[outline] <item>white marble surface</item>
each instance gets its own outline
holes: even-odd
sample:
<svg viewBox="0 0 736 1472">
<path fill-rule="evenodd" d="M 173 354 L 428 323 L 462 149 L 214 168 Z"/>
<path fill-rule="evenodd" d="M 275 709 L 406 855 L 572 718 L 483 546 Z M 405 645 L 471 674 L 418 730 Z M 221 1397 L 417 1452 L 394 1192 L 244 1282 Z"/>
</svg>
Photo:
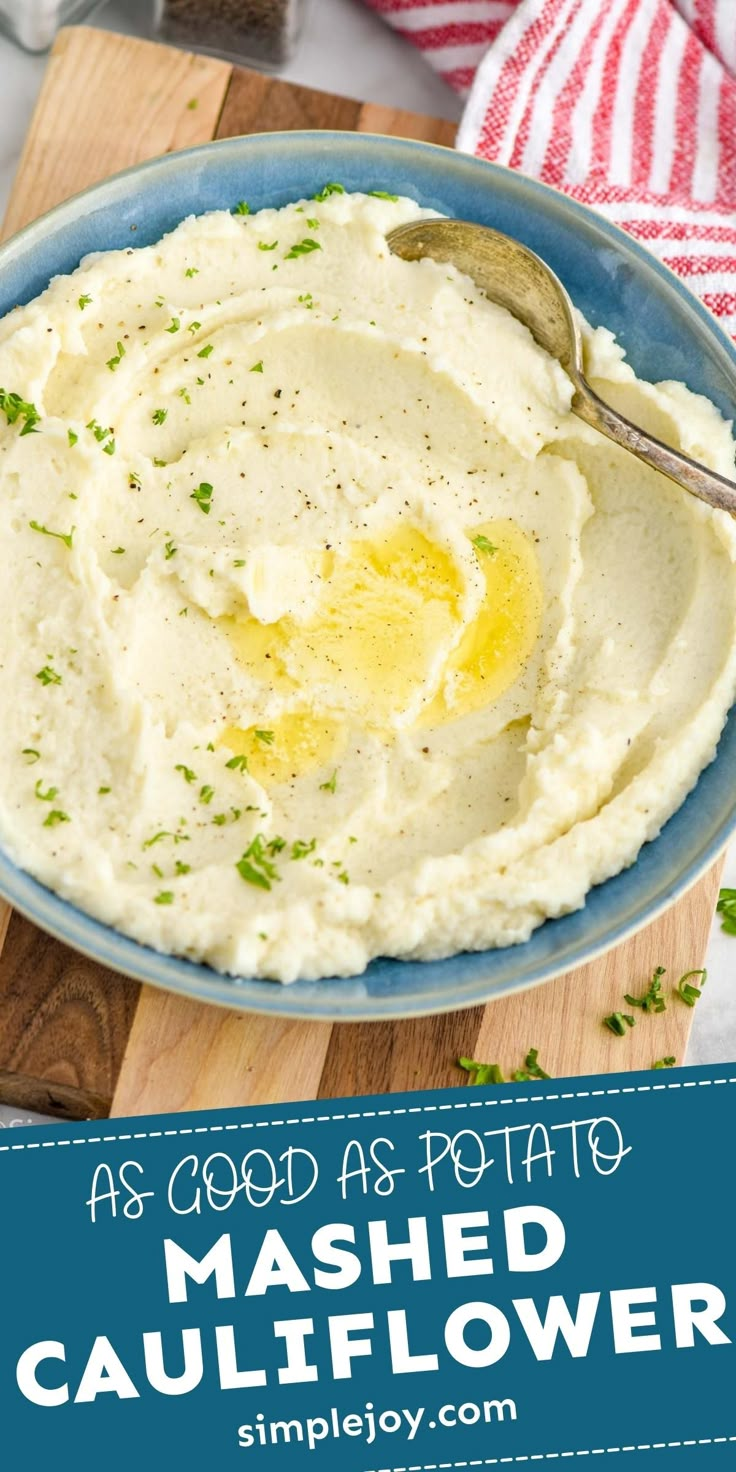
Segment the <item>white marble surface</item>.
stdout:
<svg viewBox="0 0 736 1472">
<path fill-rule="evenodd" d="M 305 30 L 296 58 L 283 74 L 287 79 L 368 100 L 453 119 L 460 117 L 460 101 L 412 49 L 390 32 L 387 26 L 357 0 L 311 0 Z M 698 1005 L 688 1062 L 699 1063 L 736 1060 L 736 937 L 725 937 L 714 923 L 708 960 L 709 980 L 702 1000 Z M 45 65 L 45 59 L 26 55 L 0 36 L 0 208 L 4 208 Z M 153 0 L 103 0 L 89 19 L 95 23 L 142 36 L 150 35 Z M 0 1127 L 33 1121 L 0 1106 Z M 725 882 L 736 887 L 736 849 L 729 858 Z M 640 985 L 642 978 L 632 978 L 632 984 Z M 683 969 L 690 958 L 682 956 Z"/>
</svg>

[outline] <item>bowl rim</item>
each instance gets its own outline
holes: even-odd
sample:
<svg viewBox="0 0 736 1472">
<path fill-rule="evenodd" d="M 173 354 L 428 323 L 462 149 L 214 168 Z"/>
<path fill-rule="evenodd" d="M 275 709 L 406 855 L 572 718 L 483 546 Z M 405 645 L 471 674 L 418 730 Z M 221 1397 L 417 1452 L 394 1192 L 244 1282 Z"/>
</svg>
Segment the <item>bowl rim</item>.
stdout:
<svg viewBox="0 0 736 1472">
<path fill-rule="evenodd" d="M 498 951 L 459 952 L 437 963 L 385 958 L 391 966 L 426 968 L 465 960 L 477 974 L 463 996 L 384 992 L 336 1001 L 333 989 L 361 976 L 287 985 L 262 979 L 235 977 L 171 952 L 160 952 L 87 913 L 21 868 L 0 847 L 0 897 L 41 929 L 87 957 L 121 975 L 188 998 L 236 1011 L 302 1020 L 333 1022 L 393 1021 L 463 1010 L 526 991 L 596 960 L 656 920 L 700 880 L 724 850 L 736 830 L 736 808 L 671 882 L 664 883 L 659 899 L 608 928 L 603 939 L 591 945 L 578 938 L 562 962 L 552 955 L 534 966 L 533 974 L 483 981 L 483 964 Z M 212 140 L 136 163 L 101 180 L 51 207 L 0 244 L 0 272 L 54 234 L 56 224 L 77 223 L 91 200 L 114 204 L 116 191 L 130 181 L 173 170 L 224 152 L 238 153 L 244 146 L 298 149 L 309 145 L 401 149 L 432 158 L 452 159 L 456 166 L 498 177 L 528 199 L 553 200 L 569 217 L 596 225 L 619 250 L 622 246 L 661 279 L 667 291 L 678 294 L 725 355 L 733 374 L 736 407 L 736 344 L 710 309 L 685 284 L 682 279 L 635 238 L 599 210 L 567 195 L 563 190 L 512 169 L 443 144 L 399 136 L 341 130 L 303 129 L 291 131 L 266 131 Z M 641 854 L 657 847 L 662 833 L 644 845 L 632 866 L 592 888 L 591 894 L 604 889 L 635 869 Z M 533 934 L 573 917 L 546 920 Z M 508 948 L 523 957 L 527 943 Z M 572 915 L 584 916 L 585 906 Z"/>
</svg>

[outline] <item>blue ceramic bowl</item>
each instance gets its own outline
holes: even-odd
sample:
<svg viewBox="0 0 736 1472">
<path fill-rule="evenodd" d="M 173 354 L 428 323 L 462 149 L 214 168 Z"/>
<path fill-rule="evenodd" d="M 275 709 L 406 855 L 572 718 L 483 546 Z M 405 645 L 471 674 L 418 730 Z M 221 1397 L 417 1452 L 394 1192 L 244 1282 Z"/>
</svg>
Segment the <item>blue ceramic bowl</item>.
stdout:
<svg viewBox="0 0 736 1472">
<path fill-rule="evenodd" d="M 516 173 L 433 145 L 384 137 L 308 131 L 238 138 L 163 157 L 110 179 L 48 213 L 0 249 L 0 314 L 37 296 L 55 274 L 72 271 L 87 252 L 152 243 L 187 215 L 231 206 L 245 196 L 254 210 L 314 194 L 329 180 L 340 180 L 348 190 L 383 189 L 415 198 L 423 206 L 495 227 L 522 240 L 551 264 L 588 320 L 614 330 L 639 377 L 679 379 L 711 399 L 729 419 L 736 412 L 736 350 L 704 307 L 638 244 L 600 217 L 553 190 Z M 349 1020 L 405 1017 L 465 1007 L 537 984 L 591 959 L 652 920 L 707 869 L 736 828 L 736 716 L 732 710 L 716 756 L 685 803 L 630 869 L 592 890 L 582 911 L 543 924 L 526 944 L 429 963 L 377 960 L 359 977 L 283 986 L 252 979 L 226 978 L 210 968 L 156 952 L 91 919 L 22 872 L 0 852 L 0 893 L 38 925 L 111 968 L 173 991 L 231 1007 L 298 1017 Z"/>
</svg>

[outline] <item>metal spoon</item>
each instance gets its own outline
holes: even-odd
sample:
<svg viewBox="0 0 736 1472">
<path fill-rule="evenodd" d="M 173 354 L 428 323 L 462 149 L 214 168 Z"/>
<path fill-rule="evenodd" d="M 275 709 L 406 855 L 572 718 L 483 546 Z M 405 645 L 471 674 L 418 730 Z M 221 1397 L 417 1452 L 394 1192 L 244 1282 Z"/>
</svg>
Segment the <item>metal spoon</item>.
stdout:
<svg viewBox="0 0 736 1472">
<path fill-rule="evenodd" d="M 451 219 L 429 219 L 395 228 L 386 238 L 391 251 L 406 260 L 430 259 L 454 265 L 475 282 L 488 298 L 506 308 L 528 328 L 538 343 L 562 364 L 574 387 L 571 409 L 587 423 L 713 507 L 736 513 L 736 483 L 714 472 L 642 430 L 599 398 L 584 377 L 582 342 L 571 300 L 559 279 L 539 256 L 511 237 L 484 226 Z"/>
</svg>

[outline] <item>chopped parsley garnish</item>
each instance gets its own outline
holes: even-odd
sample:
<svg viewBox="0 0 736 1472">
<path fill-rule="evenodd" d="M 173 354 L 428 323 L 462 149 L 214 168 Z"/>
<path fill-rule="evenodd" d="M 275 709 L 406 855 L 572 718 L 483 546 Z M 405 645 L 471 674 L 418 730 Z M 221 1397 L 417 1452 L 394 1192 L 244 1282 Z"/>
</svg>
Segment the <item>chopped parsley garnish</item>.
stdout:
<svg viewBox="0 0 736 1472">
<path fill-rule="evenodd" d="M 266 745 L 271 745 L 274 743 L 275 735 L 273 730 L 263 729 L 256 729 L 254 733 L 256 739 Z"/>
<path fill-rule="evenodd" d="M 291 859 L 296 861 L 305 858 L 315 851 L 317 844 L 316 837 L 308 842 L 299 839 L 293 842 L 291 848 Z"/>
<path fill-rule="evenodd" d="M 98 795 L 108 795 L 111 791 L 111 787 L 106 785 L 98 786 Z"/>
<path fill-rule="evenodd" d="M 346 885 L 350 883 L 349 875 L 346 870 L 342 870 L 337 876 L 338 881 Z"/>
<path fill-rule="evenodd" d="M 53 809 L 46 817 L 43 824 L 44 827 L 54 827 L 71 821 L 68 815 L 61 810 Z"/>
<path fill-rule="evenodd" d="M 469 1082 L 472 1086 L 481 1085 L 501 1084 L 505 1083 L 504 1076 L 498 1063 L 481 1063 L 466 1057 L 460 1057 L 457 1064 L 471 1075 Z"/>
<path fill-rule="evenodd" d="M 181 387 L 176 391 L 178 396 L 184 400 L 188 405 L 191 405 L 191 398 L 189 393 L 186 387 Z"/>
<path fill-rule="evenodd" d="M 115 453 L 116 447 L 114 438 L 111 438 L 102 448 L 104 453 L 111 456 Z"/>
<path fill-rule="evenodd" d="M 196 97 L 192 97 L 187 103 L 187 109 L 192 111 L 197 109 L 199 104 L 199 99 Z"/>
<path fill-rule="evenodd" d="M 616 1011 L 603 1019 L 605 1026 L 617 1036 L 621 1037 L 625 1036 L 628 1028 L 632 1028 L 635 1024 L 635 1020 L 633 1016 Z"/>
<path fill-rule="evenodd" d="M 308 229 L 315 229 L 319 228 L 320 224 L 319 219 L 315 218 L 307 218 L 306 222 Z"/>
<path fill-rule="evenodd" d="M 170 325 L 165 329 L 167 333 L 173 334 L 179 331 L 181 326 L 181 322 L 179 316 L 173 316 Z"/>
<path fill-rule="evenodd" d="M 194 334 L 201 329 L 202 323 L 199 321 L 194 321 L 190 323 L 187 329 L 190 333 Z"/>
<path fill-rule="evenodd" d="M 83 310 L 92 303 L 92 297 L 87 294 L 83 294 L 78 299 L 78 306 L 80 310 Z"/>
<path fill-rule="evenodd" d="M 116 344 L 116 354 L 107 361 L 106 365 L 110 371 L 115 371 L 119 365 L 126 352 L 125 348 L 122 342 L 118 340 Z"/>
<path fill-rule="evenodd" d="M 512 1081 L 519 1081 L 523 1082 L 536 1079 L 543 1080 L 549 1079 L 550 1075 L 538 1064 L 538 1051 L 535 1047 L 528 1050 L 523 1069 L 515 1071 L 512 1075 Z"/>
<path fill-rule="evenodd" d="M 167 418 L 168 410 L 162 408 L 158 408 L 152 412 L 152 421 L 154 425 L 162 425 Z"/>
<path fill-rule="evenodd" d="M 161 905 L 168 905 L 174 903 L 174 894 L 170 891 L 160 891 L 154 898 L 154 903 Z"/>
<path fill-rule="evenodd" d="M 54 531 L 41 524 L 34 520 L 30 520 L 29 525 L 32 530 L 58 540 L 62 541 L 67 548 L 71 549 L 73 544 L 73 535 L 75 528 L 74 526 L 68 534 Z"/>
<path fill-rule="evenodd" d="M 197 357 L 205 359 L 209 357 L 213 350 L 214 345 L 210 343 L 205 346 L 198 352 Z"/>
<path fill-rule="evenodd" d="M 707 980 L 707 968 L 690 970 L 682 976 L 677 985 L 677 993 L 684 1002 L 690 1007 L 694 1007 L 701 996 L 701 991 Z M 699 986 L 693 985 L 690 981 L 691 977 L 702 977 Z"/>
<path fill-rule="evenodd" d="M 213 486 L 203 481 L 191 494 L 190 498 L 196 502 L 200 510 L 205 514 L 209 514 L 211 509 L 211 500 L 213 493 Z"/>
<path fill-rule="evenodd" d="M 262 241 L 258 241 L 258 249 L 265 252 L 269 252 L 275 250 L 278 245 L 278 240 L 271 243 L 267 243 Z"/>
<path fill-rule="evenodd" d="M 498 549 L 485 535 L 480 534 L 472 538 L 473 545 L 481 552 L 490 555 L 495 554 Z"/>
<path fill-rule="evenodd" d="M 57 673 L 51 666 L 47 664 L 34 676 L 45 686 L 52 685 L 58 685 L 62 683 L 62 676 Z"/>
<path fill-rule="evenodd" d="M 337 780 L 337 769 L 335 769 L 331 777 L 320 785 L 320 790 L 329 792 L 334 794 L 336 790 Z"/>
<path fill-rule="evenodd" d="M 209 785 L 204 785 L 200 788 L 199 797 L 200 801 L 205 804 L 209 804 L 214 796 L 214 788 Z"/>
<path fill-rule="evenodd" d="M 175 862 L 175 874 L 178 876 L 182 876 L 188 874 L 191 870 L 191 866 L 178 859 Z"/>
<path fill-rule="evenodd" d="M 244 771 L 247 770 L 248 764 L 248 760 L 247 756 L 242 754 L 234 756 L 227 761 L 226 766 L 227 769 Z"/>
<path fill-rule="evenodd" d="M 654 1062 L 651 1066 L 653 1070 L 659 1070 L 672 1067 L 676 1065 L 676 1059 L 674 1056 L 670 1055 Z"/>
<path fill-rule="evenodd" d="M 374 197 L 383 200 L 394 202 L 398 202 L 399 196 L 395 194 L 380 190 L 372 190 L 368 192 L 370 197 Z"/>
<path fill-rule="evenodd" d="M 0 409 L 4 412 L 9 425 L 15 424 L 18 420 L 22 421 L 21 437 L 27 434 L 36 432 L 36 426 L 40 421 L 41 416 L 33 403 L 26 401 L 16 393 L 0 388 Z"/>
<path fill-rule="evenodd" d="M 665 968 L 658 966 L 655 970 L 647 992 L 642 997 L 637 998 L 629 994 L 624 994 L 624 1000 L 631 1006 L 640 1008 L 647 1013 L 659 1013 L 666 1010 L 666 1003 L 661 991 L 662 985 L 662 978 L 665 974 Z"/>
<path fill-rule="evenodd" d="M 42 801 L 53 801 L 58 795 L 58 788 L 54 786 L 50 786 L 44 793 L 43 788 L 43 779 L 38 779 L 34 789 L 36 798 Z"/>
<path fill-rule="evenodd" d="M 180 831 L 174 832 L 166 830 L 160 830 L 142 844 L 142 848 L 146 850 L 163 840 L 168 839 L 172 839 L 175 844 L 189 840 L 189 835 L 181 833 Z"/>
<path fill-rule="evenodd" d="M 185 765 L 180 763 L 181 764 L 176 764 L 174 771 L 182 773 L 187 783 L 193 783 L 196 779 L 196 773 Z"/>
<path fill-rule="evenodd" d="M 92 419 L 87 423 L 86 428 L 92 432 L 96 440 L 100 443 L 105 440 L 108 436 L 112 434 L 112 429 L 101 426 L 96 419 Z"/>
<path fill-rule="evenodd" d="M 199 268 L 193 267 L 188 267 L 185 272 L 185 277 L 192 278 L 199 273 Z"/>
<path fill-rule="evenodd" d="M 275 864 L 267 857 L 267 850 L 264 836 L 260 833 L 255 835 L 249 846 L 235 866 L 243 880 L 260 888 L 270 891 L 274 881 L 278 882 L 280 878 L 277 872 Z"/>
<path fill-rule="evenodd" d="M 112 555 L 124 555 L 126 551 L 126 547 L 121 546 L 112 549 Z"/>
<path fill-rule="evenodd" d="M 722 917 L 722 929 L 729 934 L 736 935 L 736 888 L 720 888 L 717 911 Z"/>
<path fill-rule="evenodd" d="M 70 447 L 74 447 L 78 441 L 78 434 L 73 430 L 70 427 L 67 431 L 68 441 Z"/>
<path fill-rule="evenodd" d="M 246 216 L 251 213 L 249 204 L 244 200 L 240 200 L 232 210 L 232 214 L 238 216 Z"/>
<path fill-rule="evenodd" d="M 263 360 L 260 360 L 251 367 L 249 371 L 252 373 L 256 372 L 262 374 L 264 370 L 263 367 Z"/>
<path fill-rule="evenodd" d="M 313 199 L 318 202 L 324 202 L 331 194 L 345 194 L 344 186 L 339 183 L 333 182 L 328 182 L 323 189 L 314 195 Z"/>
<path fill-rule="evenodd" d="M 40 761 L 41 753 L 37 749 L 31 748 L 23 748 L 21 754 L 28 758 L 28 765 L 35 764 L 39 759 Z"/>
<path fill-rule="evenodd" d="M 295 243 L 283 258 L 287 260 L 296 258 L 310 253 L 322 249 L 321 245 L 316 241 L 308 237 L 298 243 Z"/>
<path fill-rule="evenodd" d="M 170 560 L 176 553 L 178 549 L 172 540 L 170 540 L 165 543 L 165 560 Z"/>
</svg>

